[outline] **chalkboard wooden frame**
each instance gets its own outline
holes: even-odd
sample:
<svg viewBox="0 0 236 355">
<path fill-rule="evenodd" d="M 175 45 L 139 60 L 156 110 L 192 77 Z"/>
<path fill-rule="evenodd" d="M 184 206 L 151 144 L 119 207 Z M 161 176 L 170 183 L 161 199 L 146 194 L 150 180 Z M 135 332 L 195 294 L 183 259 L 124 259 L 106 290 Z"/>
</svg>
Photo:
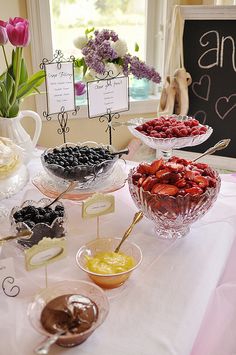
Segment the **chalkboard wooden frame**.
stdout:
<svg viewBox="0 0 236 355">
<path fill-rule="evenodd" d="M 187 5 L 189 6 L 180 6 L 180 11 L 184 21 L 187 20 L 235 20 L 236 22 L 236 6 L 191 6 Z M 226 157 L 229 164 L 229 169 L 236 170 L 236 160 L 233 156 L 233 158 Z M 219 157 L 221 161 L 224 157 Z M 222 155 L 225 155 L 224 154 L 222 150 Z M 224 138 L 228 138 L 226 137 L 221 137 Z"/>
<path fill-rule="evenodd" d="M 220 19 L 218 20 L 229 19 L 236 19 L 236 7 L 235 5 L 227 6 L 219 6 L 195 5 L 189 6 L 191 5 L 182 5 L 184 6 L 180 6 L 181 14 L 184 20 L 203 20 L 205 19 L 214 20 Z"/>
</svg>

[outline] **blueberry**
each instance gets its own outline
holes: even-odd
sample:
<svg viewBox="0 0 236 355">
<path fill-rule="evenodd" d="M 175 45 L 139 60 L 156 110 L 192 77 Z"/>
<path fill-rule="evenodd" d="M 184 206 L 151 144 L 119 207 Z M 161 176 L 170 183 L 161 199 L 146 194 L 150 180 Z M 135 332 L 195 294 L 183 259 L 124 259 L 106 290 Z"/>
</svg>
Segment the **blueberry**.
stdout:
<svg viewBox="0 0 236 355">
<path fill-rule="evenodd" d="M 24 221 L 25 225 L 26 223 L 31 230 L 35 225 L 35 223 L 34 222 L 30 220 L 28 220 Z"/>
<path fill-rule="evenodd" d="M 13 215 L 14 219 L 17 220 L 22 217 L 21 212 L 20 211 L 16 211 Z"/>
</svg>

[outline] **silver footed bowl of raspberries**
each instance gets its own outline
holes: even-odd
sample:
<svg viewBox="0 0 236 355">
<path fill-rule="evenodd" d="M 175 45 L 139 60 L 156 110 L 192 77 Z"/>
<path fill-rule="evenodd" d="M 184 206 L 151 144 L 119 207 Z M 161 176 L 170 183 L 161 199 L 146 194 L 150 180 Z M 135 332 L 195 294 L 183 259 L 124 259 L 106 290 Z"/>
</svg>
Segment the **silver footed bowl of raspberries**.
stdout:
<svg viewBox="0 0 236 355">
<path fill-rule="evenodd" d="M 184 159 L 176 157 L 172 157 L 167 161 L 160 159 L 154 161 L 150 164 L 146 163 L 141 163 L 130 171 L 128 179 L 129 190 L 134 202 L 138 208 L 143 211 L 144 215 L 154 223 L 157 236 L 161 238 L 180 238 L 188 234 L 191 224 L 207 213 L 217 198 L 220 189 L 221 181 L 218 173 L 206 164 L 198 162 L 188 161 Z"/>
<path fill-rule="evenodd" d="M 65 180 L 78 182 L 77 187 L 83 189 L 93 186 L 110 176 L 120 155 L 113 155 L 115 149 L 110 145 L 104 145 L 89 141 L 88 142 L 78 143 L 67 143 L 57 147 L 47 149 L 41 156 L 42 164 L 44 168 L 51 176 L 60 178 Z"/>
<path fill-rule="evenodd" d="M 181 148 L 187 146 L 194 146 L 202 143 L 209 138 L 213 131 L 213 129 L 209 126 L 200 124 L 198 120 L 189 116 L 171 115 L 166 116 L 161 116 L 154 119 L 136 118 L 130 120 L 128 128 L 133 135 L 143 141 L 145 144 L 154 149 L 168 150 Z"/>
<path fill-rule="evenodd" d="M 51 200 L 47 198 L 44 198 L 38 201 L 26 200 L 21 206 L 17 206 L 12 209 L 10 215 L 10 219 L 11 225 L 14 230 L 16 234 L 25 230 L 29 230 L 33 233 L 29 239 L 18 239 L 16 242 L 24 248 L 29 248 L 36 244 L 45 237 L 52 238 L 60 238 L 65 236 L 65 221 L 66 219 L 64 206 L 60 201 L 56 202 L 49 207 L 45 207 L 50 204 Z"/>
</svg>

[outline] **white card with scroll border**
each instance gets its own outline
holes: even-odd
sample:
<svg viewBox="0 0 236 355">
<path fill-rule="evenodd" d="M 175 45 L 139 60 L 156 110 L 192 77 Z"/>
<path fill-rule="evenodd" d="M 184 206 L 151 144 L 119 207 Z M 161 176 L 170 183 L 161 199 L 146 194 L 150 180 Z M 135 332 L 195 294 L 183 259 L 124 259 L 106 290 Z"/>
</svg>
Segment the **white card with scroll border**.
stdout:
<svg viewBox="0 0 236 355">
<path fill-rule="evenodd" d="M 58 261 L 66 256 L 66 238 L 48 238 L 44 237 L 39 243 L 30 248 L 25 250 L 25 262 L 26 270 L 29 271 L 46 265 Z"/>
<path fill-rule="evenodd" d="M 58 63 L 53 63 L 45 64 L 46 81 L 47 95 L 47 115 L 58 113 L 62 111 L 62 106 L 64 109 L 64 111 L 73 111 L 77 108 L 75 106 L 75 102 L 74 79 L 73 62 L 62 62 Z"/>
<path fill-rule="evenodd" d="M 129 110 L 128 80 L 129 77 L 123 76 L 118 77 L 100 80 L 88 82 L 87 84 L 88 104 L 88 113 L 89 117 L 95 117 L 103 115 L 110 113 L 116 113 Z"/>
</svg>

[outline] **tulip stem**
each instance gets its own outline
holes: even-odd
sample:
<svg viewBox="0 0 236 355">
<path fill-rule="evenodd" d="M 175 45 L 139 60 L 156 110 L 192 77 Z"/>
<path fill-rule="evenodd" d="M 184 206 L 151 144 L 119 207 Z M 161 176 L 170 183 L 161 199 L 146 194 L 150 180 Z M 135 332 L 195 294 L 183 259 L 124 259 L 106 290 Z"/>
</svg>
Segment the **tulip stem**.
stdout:
<svg viewBox="0 0 236 355">
<path fill-rule="evenodd" d="M 7 68 L 8 70 L 9 68 L 9 67 L 6 54 L 4 46 L 2 44 L 2 48 L 5 61 Z"/>
<path fill-rule="evenodd" d="M 7 112 L 7 115 L 9 115 L 9 112 L 12 107 L 15 103 L 17 96 L 18 89 L 20 77 L 21 69 L 22 50 L 24 48 L 20 47 L 16 47 L 16 68 L 15 79 L 14 94 Z"/>
</svg>

